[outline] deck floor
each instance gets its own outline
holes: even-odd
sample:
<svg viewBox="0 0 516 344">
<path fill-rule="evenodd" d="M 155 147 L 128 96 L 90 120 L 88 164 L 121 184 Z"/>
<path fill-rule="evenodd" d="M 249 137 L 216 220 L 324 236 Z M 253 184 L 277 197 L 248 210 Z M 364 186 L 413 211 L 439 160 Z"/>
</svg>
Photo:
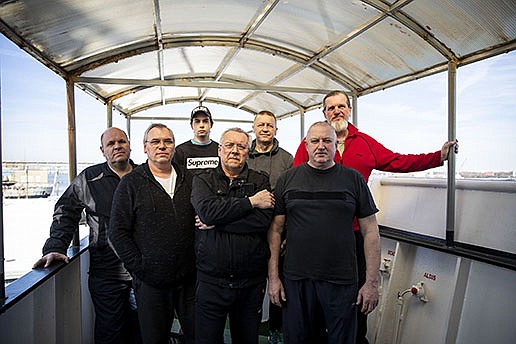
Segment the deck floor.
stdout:
<svg viewBox="0 0 516 344">
<path fill-rule="evenodd" d="M 267 344 L 268 342 L 267 332 L 268 330 L 268 324 L 267 322 L 263 322 L 260 327 L 259 344 Z M 177 320 L 174 320 L 174 323 L 172 327 L 171 334 L 172 343 L 175 344 L 180 344 L 182 343 L 178 341 L 176 342 L 172 341 L 180 335 L 178 335 L 179 329 L 179 324 Z M 224 344 L 230 344 L 232 343 L 231 338 L 231 336 L 229 328 L 229 322 L 226 322 L 226 326 L 224 332 Z"/>
</svg>

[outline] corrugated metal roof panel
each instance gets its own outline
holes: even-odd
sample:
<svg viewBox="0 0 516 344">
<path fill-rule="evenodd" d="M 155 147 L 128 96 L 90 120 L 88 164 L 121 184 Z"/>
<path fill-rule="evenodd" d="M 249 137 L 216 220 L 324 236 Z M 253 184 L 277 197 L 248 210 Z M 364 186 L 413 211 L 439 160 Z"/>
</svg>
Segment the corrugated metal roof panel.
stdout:
<svg viewBox="0 0 516 344">
<path fill-rule="evenodd" d="M 516 36 L 516 1 L 495 1 L 473 0 L 464 1 L 458 0 L 420 0 L 406 6 L 404 10 L 432 34 L 441 41 L 460 57 L 501 44 L 507 43 L 514 40 Z"/>
<path fill-rule="evenodd" d="M 336 70 L 347 75 L 364 88 L 408 74 L 414 73 L 429 66 L 446 62 L 445 58 L 418 36 L 406 27 L 391 18 L 388 18 L 361 34 L 360 38 L 354 39 L 322 60 Z M 385 44 L 388 36 L 389 43 Z"/>
<path fill-rule="evenodd" d="M 446 69 L 448 62 L 453 59 L 459 66 L 516 48 L 516 6 L 513 0 L 486 1 L 482 0 L 407 0 L 401 1 L 359 0 L 215 0 L 167 1 L 131 0 L 13 0 L 0 3 L 0 31 L 62 77 L 74 77 L 82 87 L 103 101 L 113 100 L 115 108 L 128 115 L 153 106 L 181 101 L 212 101 L 239 107 L 252 113 L 267 108 L 274 109 L 279 117 L 299 110 L 317 107 L 325 91 L 337 88 L 347 90 L 359 96 Z"/>
</svg>

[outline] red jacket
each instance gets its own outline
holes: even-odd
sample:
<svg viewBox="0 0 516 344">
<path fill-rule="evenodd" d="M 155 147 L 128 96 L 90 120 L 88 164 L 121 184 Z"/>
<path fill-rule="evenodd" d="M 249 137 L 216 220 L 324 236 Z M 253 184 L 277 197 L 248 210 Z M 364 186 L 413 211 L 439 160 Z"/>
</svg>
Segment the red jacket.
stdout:
<svg viewBox="0 0 516 344">
<path fill-rule="evenodd" d="M 415 172 L 437 167 L 442 165 L 440 150 L 433 153 L 423 154 L 402 154 L 393 152 L 385 147 L 367 134 L 362 133 L 349 122 L 348 127 L 349 133 L 345 140 L 345 148 L 342 157 L 337 149 L 335 153 L 334 160 L 335 162 L 357 170 L 365 179 L 367 182 L 373 169 L 391 172 Z M 299 165 L 308 161 L 308 154 L 305 143 L 306 138 L 304 138 L 298 148 L 295 155 L 293 166 Z M 358 226 L 355 226 L 355 230 L 358 230 Z"/>
<path fill-rule="evenodd" d="M 385 147 L 367 134 L 362 133 L 350 123 L 348 125 L 349 134 L 345 140 L 345 148 L 342 157 L 337 149 L 334 158 L 335 162 L 357 170 L 367 181 L 373 169 L 391 172 L 412 172 L 421 171 L 443 165 L 441 161 L 441 151 L 425 154 L 402 154 L 393 152 Z M 305 142 L 305 137 L 297 149 L 295 156 L 293 166 L 299 165 L 308 161 L 308 153 L 306 149 Z"/>
</svg>

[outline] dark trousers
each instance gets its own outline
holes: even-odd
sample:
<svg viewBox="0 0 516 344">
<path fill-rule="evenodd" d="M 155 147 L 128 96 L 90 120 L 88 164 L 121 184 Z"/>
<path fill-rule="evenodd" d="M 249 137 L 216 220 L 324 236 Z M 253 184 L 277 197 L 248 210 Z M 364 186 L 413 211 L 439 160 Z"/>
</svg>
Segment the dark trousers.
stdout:
<svg viewBox="0 0 516 344">
<path fill-rule="evenodd" d="M 88 285 L 95 312 L 94 339 L 96 344 L 112 344 L 141 343 L 141 338 L 138 323 L 138 319 L 134 294 L 131 285 L 131 281 L 126 281 L 107 279 L 89 275 Z"/>
<path fill-rule="evenodd" d="M 232 343 L 237 344 L 258 344 L 259 326 L 261 319 L 261 310 L 265 289 L 265 282 L 245 288 L 231 288 L 223 287 L 198 280 L 196 294 L 196 325 L 199 330 L 196 333 L 196 344 L 223 344 L 224 329 L 227 316 L 229 315 L 230 328 Z"/>
<path fill-rule="evenodd" d="M 358 290 L 362 287 L 365 282 L 366 276 L 366 264 L 364 246 L 364 242 L 363 237 L 360 231 L 354 231 L 355 235 L 356 249 L 357 262 L 358 280 Z M 367 331 L 367 315 L 363 313 L 357 308 L 357 325 L 356 344 L 369 344 L 369 343 L 366 337 Z M 316 325 L 319 335 L 318 335 L 321 340 L 320 342 L 327 343 L 326 330 L 323 317 L 322 316 L 322 311 L 318 310 L 321 316 L 316 319 Z"/>
<path fill-rule="evenodd" d="M 327 333 L 327 339 L 328 343 L 354 344 L 356 332 L 356 310 L 357 284 L 341 285 L 323 281 L 306 279 L 302 280 L 291 280 L 284 278 L 283 285 L 285 289 L 287 300 L 283 307 L 283 334 L 284 342 L 288 344 L 317 344 L 322 342 L 320 335 L 320 328 L 317 328 L 317 318 L 322 312 Z"/>
<path fill-rule="evenodd" d="M 168 344 L 175 313 L 177 314 L 182 329 L 184 333 L 186 344 L 194 343 L 194 319 L 195 297 L 195 279 L 192 278 L 176 286 L 165 288 L 157 288 L 142 281 L 136 277 L 133 277 L 133 282 L 138 308 L 138 314 L 143 341 L 146 344 Z"/>
</svg>

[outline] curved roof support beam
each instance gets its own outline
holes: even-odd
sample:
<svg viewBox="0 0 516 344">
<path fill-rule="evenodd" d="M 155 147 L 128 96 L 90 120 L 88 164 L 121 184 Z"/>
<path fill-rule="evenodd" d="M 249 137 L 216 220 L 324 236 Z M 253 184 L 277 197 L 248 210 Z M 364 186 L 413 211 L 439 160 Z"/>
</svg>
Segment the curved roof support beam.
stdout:
<svg viewBox="0 0 516 344">
<path fill-rule="evenodd" d="M 78 83 L 95 84 L 135 85 L 144 86 L 164 86 L 187 87 L 198 87 L 203 88 L 208 87 L 220 89 L 233 89 L 248 90 L 269 91 L 318 94 L 324 94 L 328 92 L 328 90 L 313 88 L 292 87 L 276 86 L 263 85 L 246 83 L 239 83 L 227 81 L 223 81 L 189 80 L 183 78 L 179 79 L 155 80 L 128 79 L 116 78 L 86 77 L 77 77 L 73 80 Z"/>
<path fill-rule="evenodd" d="M 337 82 L 347 86 L 350 89 L 356 88 L 356 83 L 344 75 L 338 72 L 318 61 L 312 61 L 314 55 L 309 55 L 280 46 L 249 38 L 243 48 L 259 51 L 273 55 L 277 55 L 302 65 L 305 65 L 310 62 L 310 67 Z M 71 63 L 65 67 L 68 73 L 78 76 L 87 71 L 111 63 L 127 58 L 156 50 L 156 46 L 155 41 L 150 41 L 146 41 L 133 44 L 105 53 L 100 54 L 78 61 Z M 192 37 L 185 37 L 163 38 L 163 44 L 165 49 L 174 48 L 196 46 L 211 46 L 240 47 L 240 37 L 217 36 L 194 36 Z"/>
<path fill-rule="evenodd" d="M 150 118 L 152 117 L 138 116 L 133 116 L 133 114 L 147 110 L 156 107 L 161 106 L 161 103 L 158 101 L 142 105 L 132 111 L 127 117 L 134 118 Z M 199 98 L 193 97 L 182 97 L 180 98 L 166 99 L 166 105 L 181 103 L 192 102 L 197 102 Z M 237 108 L 237 104 L 223 99 L 213 98 L 207 98 L 205 102 L 210 102 L 227 106 Z M 250 108 L 245 107 L 240 109 L 253 115 L 256 113 Z M 174 117 L 180 119 L 188 120 L 191 118 L 182 117 L 184 118 Z"/>
<path fill-rule="evenodd" d="M 283 92 L 299 93 L 322 94 L 326 94 L 328 90 L 305 88 L 287 87 L 263 85 L 227 79 L 218 82 L 207 80 L 203 78 L 198 79 L 194 78 L 188 78 L 160 80 L 115 79 L 109 78 L 97 78 L 79 77 L 75 78 L 76 82 L 81 83 L 108 84 L 123 84 L 132 85 L 137 84 L 137 87 L 125 90 L 121 93 L 107 98 L 110 100 L 117 99 L 125 95 L 134 93 L 138 90 L 142 90 L 150 87 L 161 86 L 189 87 L 206 88 L 237 89 L 250 90 L 254 90 L 262 92 L 268 92 L 272 95 L 290 103 L 297 108 L 303 106 L 290 97 L 280 94 Z M 241 101 L 233 106 L 243 110 L 244 108 Z M 142 111 L 137 108 L 130 112 L 131 113 Z M 195 99 L 195 101 L 204 101 L 205 97 L 203 100 Z M 147 108 L 147 104 L 143 107 Z"/>
<path fill-rule="evenodd" d="M 176 76 L 169 78 L 164 79 L 167 80 L 181 80 L 185 82 L 201 81 L 204 82 L 214 81 L 222 83 L 233 83 L 249 85 L 260 85 L 263 87 L 268 88 L 267 84 L 258 84 L 248 81 L 244 81 L 234 78 L 225 77 L 221 79 L 217 80 L 208 75 L 198 75 L 194 76 L 186 75 Z M 104 102 L 113 101 L 121 98 L 127 95 L 133 94 L 146 89 L 150 88 L 155 86 L 138 86 L 134 87 L 131 87 L 105 98 Z M 288 97 L 281 95 L 282 99 L 291 102 L 295 107 L 300 106 L 296 101 Z M 84 89 L 87 87 L 85 84 L 81 84 L 80 87 Z M 78 83 L 80 79 L 85 79 L 85 77 L 81 78 L 74 78 Z M 196 99 L 196 101 L 203 101 L 206 97 L 202 99 Z M 240 105 L 236 107 L 242 107 Z M 277 94 L 276 92 L 273 94 Z"/>
<path fill-rule="evenodd" d="M 132 119 L 130 120 L 142 120 L 149 121 L 147 120 L 156 121 L 163 121 L 167 120 L 176 121 L 174 120 L 181 121 L 188 121 L 189 119 L 190 118 L 180 117 L 152 117 L 138 116 L 134 116 L 130 118 Z M 227 123 L 239 123 L 237 124 L 246 123 L 251 124 L 254 122 L 251 120 L 242 120 L 228 119 L 224 119 L 220 118 L 222 119 L 216 119 L 216 122 Z"/>
<path fill-rule="evenodd" d="M 155 51 L 156 49 L 156 41 L 147 39 L 145 40 L 134 43 L 98 54 L 84 58 L 84 59 L 72 61 L 68 64 L 64 63 L 63 68 L 70 74 L 78 76 L 86 72 L 110 63 L 112 63 L 134 56 Z"/>
</svg>

